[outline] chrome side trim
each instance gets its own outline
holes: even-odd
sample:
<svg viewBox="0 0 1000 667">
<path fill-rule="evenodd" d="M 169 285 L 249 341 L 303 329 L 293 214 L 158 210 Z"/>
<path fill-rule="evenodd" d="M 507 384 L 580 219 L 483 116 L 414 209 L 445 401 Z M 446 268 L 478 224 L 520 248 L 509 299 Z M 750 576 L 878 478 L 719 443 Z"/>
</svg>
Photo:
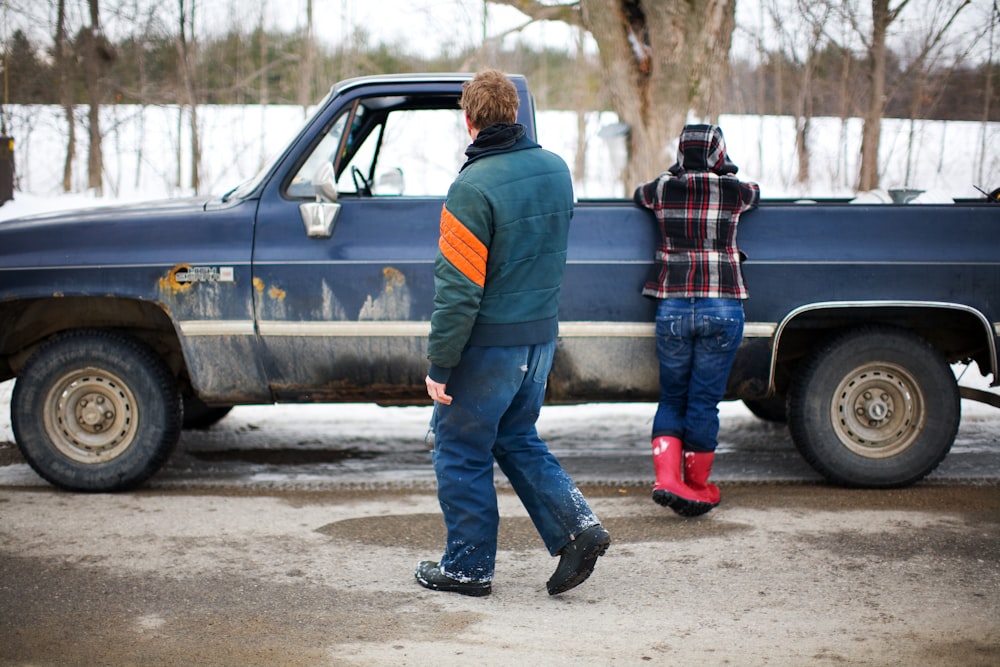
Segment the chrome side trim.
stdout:
<svg viewBox="0 0 1000 667">
<path fill-rule="evenodd" d="M 430 331 L 430 321 L 303 321 L 299 322 L 277 321 L 262 321 L 258 323 L 258 328 L 262 336 L 338 337 L 426 337 Z"/>
<path fill-rule="evenodd" d="M 173 267 L 162 262 L 155 262 L 133 263 L 123 262 L 112 264 L 50 264 L 26 266 L 22 265 L 16 265 L 0 266 L 0 272 L 13 271 L 46 271 L 79 270 L 90 270 L 99 269 L 103 270 L 136 269 L 159 269 L 168 270 Z M 251 262 L 244 260 L 214 260 L 210 262 L 195 263 L 199 266 L 250 266 Z M 84 295 L 88 296 L 105 296 L 103 295 Z"/>
<path fill-rule="evenodd" d="M 189 337 L 204 336 L 252 336 L 256 333 L 253 320 L 188 320 L 177 323 L 182 334 Z"/>
<path fill-rule="evenodd" d="M 263 336 L 342 337 L 426 337 L 430 332 L 430 321 L 312 321 L 292 322 L 271 320 L 258 322 L 259 333 Z M 570 321 L 560 323 L 559 338 L 655 338 L 655 323 L 635 322 L 604 322 Z M 769 323 L 747 323 L 744 329 L 744 337 L 772 337 L 777 325 Z"/>
<path fill-rule="evenodd" d="M 778 325 L 774 323 L 760 322 L 748 322 L 744 324 L 743 338 L 772 338 L 777 330 Z"/>
<path fill-rule="evenodd" d="M 430 331 L 430 321 L 304 321 L 298 322 L 276 321 L 260 321 L 257 327 L 261 336 L 295 336 L 314 337 L 319 336 L 342 337 L 352 336 L 387 337 L 406 337 L 427 336 Z M 570 321 L 560 323 L 560 338 L 624 337 L 655 337 L 655 323 Z M 255 331 L 253 320 L 190 320 L 180 322 L 179 327 L 185 336 L 254 335 Z M 744 328 L 744 337 L 772 337 L 778 325 L 771 323 L 748 322 Z"/>
<path fill-rule="evenodd" d="M 559 338 L 628 337 L 655 337 L 655 323 L 633 322 L 599 322 L 577 321 L 559 322 Z"/>
<path fill-rule="evenodd" d="M 633 322 L 602 322 L 580 321 L 567 321 L 559 323 L 559 338 L 608 337 L 655 337 L 655 323 Z M 774 333 L 777 327 L 775 323 L 757 322 L 746 322 L 744 327 L 743 337 L 748 338 L 770 338 Z"/>
</svg>

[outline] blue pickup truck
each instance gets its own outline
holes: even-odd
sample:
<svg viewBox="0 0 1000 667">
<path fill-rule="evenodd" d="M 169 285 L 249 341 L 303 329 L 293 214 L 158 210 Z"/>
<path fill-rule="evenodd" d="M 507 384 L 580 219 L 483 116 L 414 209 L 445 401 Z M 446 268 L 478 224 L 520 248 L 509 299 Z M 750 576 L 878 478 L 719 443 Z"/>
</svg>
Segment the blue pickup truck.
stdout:
<svg viewBox="0 0 1000 667">
<path fill-rule="evenodd" d="M 235 405 L 286 402 L 372 402 L 396 405 L 425 403 L 426 340 L 433 303 L 433 267 L 443 195 L 462 161 L 467 139 L 458 102 L 465 74 L 360 77 L 337 84 L 284 152 L 252 179 L 219 198 L 100 209 L 0 222 L 0 380 L 17 377 L 10 407 L 15 439 L 25 459 L 49 483 L 77 492 L 133 489 L 154 474 L 171 454 L 183 427 L 211 424 Z M 948 454 L 960 422 L 960 396 L 998 403 L 993 393 L 960 389 L 949 364 L 973 362 L 997 383 L 1000 325 L 1000 207 L 986 199 L 939 205 L 860 205 L 837 201 L 798 202 L 766 201 L 742 220 L 739 239 L 750 289 L 745 337 L 729 381 L 728 398 L 742 400 L 761 418 L 787 422 L 794 441 L 808 462 L 833 483 L 864 487 L 899 487 L 922 479 Z M 653 302 L 639 295 L 652 260 L 656 231 L 649 214 L 625 200 L 578 201 L 573 222 L 560 313 L 560 339 L 548 390 L 550 403 L 657 400 Z M 519 121 L 535 132 L 533 103 L 525 79 L 514 76 L 522 101 Z"/>
</svg>

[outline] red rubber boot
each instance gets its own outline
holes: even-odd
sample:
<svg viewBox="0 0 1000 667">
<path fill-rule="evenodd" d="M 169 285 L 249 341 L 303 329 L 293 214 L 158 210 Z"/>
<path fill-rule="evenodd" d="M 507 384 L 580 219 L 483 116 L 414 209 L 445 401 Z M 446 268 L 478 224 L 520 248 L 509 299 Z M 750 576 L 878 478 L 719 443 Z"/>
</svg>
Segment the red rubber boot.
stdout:
<svg viewBox="0 0 1000 667">
<path fill-rule="evenodd" d="M 698 514 L 703 514 L 719 504 L 721 495 L 717 486 L 708 482 L 715 456 L 714 452 L 697 452 L 686 450 L 683 453 L 683 463 L 684 479 L 687 486 L 709 504 L 708 508 L 693 514 L 687 514 L 687 516 L 694 516 Z"/>
<path fill-rule="evenodd" d="M 704 513 L 715 507 L 706 491 L 697 492 L 684 483 L 682 476 L 682 444 L 679 438 L 668 436 L 660 436 L 652 440 L 653 462 L 656 475 L 656 480 L 652 494 L 653 500 L 659 504 L 672 509 L 682 516 L 696 516 Z"/>
</svg>

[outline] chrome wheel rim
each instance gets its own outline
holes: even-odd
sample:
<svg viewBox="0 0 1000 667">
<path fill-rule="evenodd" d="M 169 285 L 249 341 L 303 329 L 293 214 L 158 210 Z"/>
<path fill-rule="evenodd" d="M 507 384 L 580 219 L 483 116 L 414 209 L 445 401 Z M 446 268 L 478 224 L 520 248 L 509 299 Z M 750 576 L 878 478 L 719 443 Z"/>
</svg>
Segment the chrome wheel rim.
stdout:
<svg viewBox="0 0 1000 667">
<path fill-rule="evenodd" d="M 838 438 L 850 451 L 863 457 L 877 459 L 896 456 L 910 447 L 921 431 L 926 414 L 925 399 L 918 383 L 911 374 L 900 366 L 884 363 L 873 363 L 859 367 L 841 381 L 834 394 L 830 413 L 834 430 Z"/>
<path fill-rule="evenodd" d="M 45 401 L 43 418 L 47 434 L 60 453 L 76 462 L 92 464 L 107 462 L 119 456 L 132 445 L 137 433 L 137 402 L 131 390 L 120 377 L 101 369 L 90 367 L 71 371 L 55 382 Z"/>
</svg>

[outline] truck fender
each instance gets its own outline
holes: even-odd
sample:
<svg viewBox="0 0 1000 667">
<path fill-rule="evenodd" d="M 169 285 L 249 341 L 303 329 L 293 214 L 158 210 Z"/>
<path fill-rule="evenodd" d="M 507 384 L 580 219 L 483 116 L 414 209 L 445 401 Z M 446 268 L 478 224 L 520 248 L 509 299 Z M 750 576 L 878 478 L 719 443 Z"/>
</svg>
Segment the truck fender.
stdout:
<svg viewBox="0 0 1000 667">
<path fill-rule="evenodd" d="M 815 323 L 827 322 L 826 330 L 842 329 L 866 324 L 881 323 L 908 329 L 918 328 L 903 324 L 901 320 L 906 319 L 912 321 L 921 317 L 922 311 L 938 313 L 944 316 L 961 315 L 967 323 L 974 323 L 967 327 L 971 347 L 981 347 L 986 351 L 979 358 L 981 371 L 984 375 L 992 373 L 996 385 L 998 376 L 997 340 L 989 318 L 981 311 L 967 305 L 953 302 L 872 300 L 868 301 L 853 301 L 819 302 L 802 305 L 789 312 L 776 327 L 773 340 L 768 383 L 770 393 L 774 394 L 779 383 L 779 367 L 782 360 L 799 353 L 789 349 L 799 347 L 789 340 L 794 338 L 796 328 L 807 317 L 814 323 L 808 330 L 824 329 L 822 323 L 817 327 Z M 934 335 L 924 333 L 923 337 L 948 357 L 952 356 L 943 343 L 938 341 Z"/>
</svg>

